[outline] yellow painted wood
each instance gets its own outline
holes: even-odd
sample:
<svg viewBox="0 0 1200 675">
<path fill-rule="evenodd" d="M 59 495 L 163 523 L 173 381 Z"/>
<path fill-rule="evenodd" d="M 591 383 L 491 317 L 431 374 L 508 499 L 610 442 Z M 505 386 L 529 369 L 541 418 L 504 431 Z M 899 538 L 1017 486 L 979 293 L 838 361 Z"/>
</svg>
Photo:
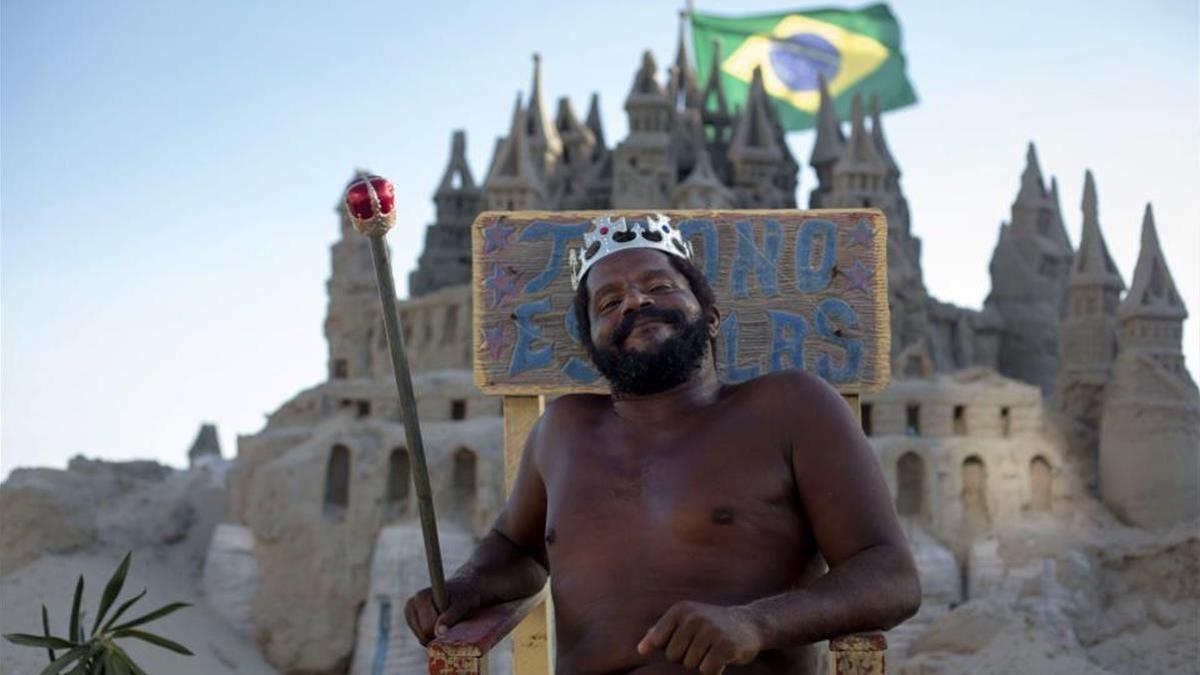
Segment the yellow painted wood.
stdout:
<svg viewBox="0 0 1200 675">
<path fill-rule="evenodd" d="M 547 600 L 536 607 L 513 631 L 513 671 L 515 675 L 552 675 L 554 662 L 550 637 L 552 633 L 552 621 L 550 601 L 547 595 Z M 545 409 L 545 396 L 504 396 L 503 407 L 505 442 L 505 489 L 506 495 L 511 488 L 526 440 L 533 426 Z"/>
<path fill-rule="evenodd" d="M 860 426 L 862 422 L 861 415 L 861 396 L 857 393 L 844 393 L 843 397 L 855 415 L 855 419 L 859 422 Z"/>
<path fill-rule="evenodd" d="M 523 449 L 532 428 L 544 411 L 546 399 L 542 396 L 504 396 L 503 401 L 503 411 L 505 442 L 505 495 L 510 490 L 518 468 Z"/>
</svg>

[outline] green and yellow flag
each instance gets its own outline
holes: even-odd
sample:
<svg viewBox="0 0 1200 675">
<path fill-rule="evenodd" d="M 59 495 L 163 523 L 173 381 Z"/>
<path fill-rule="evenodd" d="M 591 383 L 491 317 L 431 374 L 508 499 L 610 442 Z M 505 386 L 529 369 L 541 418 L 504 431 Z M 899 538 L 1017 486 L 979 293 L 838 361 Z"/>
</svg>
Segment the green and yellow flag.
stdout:
<svg viewBox="0 0 1200 675">
<path fill-rule="evenodd" d="M 905 59 L 900 48 L 900 27 L 886 3 L 855 10 L 823 9 L 730 18 L 692 11 L 692 31 L 698 72 L 705 78 L 715 58 L 719 58 L 720 76 L 729 107 L 744 106 L 756 65 L 762 68 L 765 91 L 775 103 L 784 129 L 799 130 L 814 126 L 819 104 L 819 76 L 824 75 L 841 119 L 847 119 L 852 95 L 861 91 L 866 96 L 877 93 L 881 110 L 895 109 L 916 102 L 916 96 L 905 74 Z"/>
</svg>

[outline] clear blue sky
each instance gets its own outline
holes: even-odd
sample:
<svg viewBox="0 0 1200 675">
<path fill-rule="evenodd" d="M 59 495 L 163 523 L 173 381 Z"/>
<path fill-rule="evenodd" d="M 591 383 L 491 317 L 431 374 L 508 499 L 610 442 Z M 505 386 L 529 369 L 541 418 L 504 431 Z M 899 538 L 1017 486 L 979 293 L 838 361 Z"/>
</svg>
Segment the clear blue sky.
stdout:
<svg viewBox="0 0 1200 675">
<path fill-rule="evenodd" d="M 363 165 L 397 183 L 401 224 L 390 236 L 401 295 L 433 213 L 430 197 L 443 168 L 453 128 L 466 129 L 472 169 L 482 178 L 495 137 L 506 132 L 515 91 L 529 91 L 530 53 L 541 52 L 548 96 L 570 96 L 581 113 L 592 90 L 600 91 L 609 142 L 625 135 L 623 101 L 644 48 L 666 63 L 675 49 L 679 2 L 353 3 L 4 0 L 0 7 L 0 425 L 0 476 L 21 465 L 61 466 L 76 452 L 113 459 L 154 458 L 179 466 L 201 420 L 218 422 L 225 453 L 233 454 L 235 435 L 260 430 L 264 413 L 324 376 L 325 348 L 322 333 L 329 246 L 337 235 L 335 205 L 354 168 Z M 919 105 L 888 115 L 885 122 L 920 236 L 927 287 L 940 299 L 978 308 L 989 290 L 987 265 L 999 225 L 1015 195 L 1027 140 L 1036 141 L 1045 172 L 1058 175 L 1069 233 L 1077 243 L 1083 169 L 1097 175 L 1102 227 L 1127 283 L 1136 259 L 1142 208 L 1152 200 L 1168 261 L 1190 310 L 1200 313 L 1200 88 L 1197 2 L 1092 2 L 1063 0 L 965 3 L 895 0 Z M 730 14 L 820 6 L 797 2 L 697 0 L 698 10 Z M 1188 366 L 1195 372 L 1200 351 L 1194 318 L 1184 330 Z M 800 158 L 810 153 L 810 132 L 789 138 Z M 807 168 L 800 179 L 803 200 L 815 182 Z"/>
</svg>

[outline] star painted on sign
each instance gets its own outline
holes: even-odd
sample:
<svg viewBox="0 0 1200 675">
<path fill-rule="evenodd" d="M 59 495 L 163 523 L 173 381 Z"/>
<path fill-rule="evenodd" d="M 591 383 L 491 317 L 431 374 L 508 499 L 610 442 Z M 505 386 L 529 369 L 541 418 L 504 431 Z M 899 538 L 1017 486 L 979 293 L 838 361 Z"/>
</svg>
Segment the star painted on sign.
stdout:
<svg viewBox="0 0 1200 675">
<path fill-rule="evenodd" d="M 866 247 L 870 247 L 873 242 L 874 236 L 873 232 L 866 218 L 861 218 L 854 228 L 849 231 L 850 243 Z"/>
<path fill-rule="evenodd" d="M 506 296 L 514 296 L 518 294 L 517 282 L 520 275 L 512 267 L 504 267 L 498 264 L 494 264 L 492 274 L 484 280 L 485 285 L 493 290 L 492 300 L 488 309 L 493 309 L 502 303 Z"/>
<path fill-rule="evenodd" d="M 490 359 L 494 361 L 498 361 L 502 359 L 505 352 L 509 346 L 503 325 L 497 325 L 483 328 L 484 338 L 484 347 L 487 352 Z"/>
<path fill-rule="evenodd" d="M 503 249 L 508 244 L 508 239 L 515 231 L 515 229 L 504 224 L 503 218 L 498 218 L 484 229 L 484 253 L 491 253 L 495 251 Z"/>
<path fill-rule="evenodd" d="M 875 272 L 870 266 L 866 265 L 860 260 L 855 260 L 846 274 L 850 289 L 858 290 L 870 296 L 869 282 Z"/>
</svg>

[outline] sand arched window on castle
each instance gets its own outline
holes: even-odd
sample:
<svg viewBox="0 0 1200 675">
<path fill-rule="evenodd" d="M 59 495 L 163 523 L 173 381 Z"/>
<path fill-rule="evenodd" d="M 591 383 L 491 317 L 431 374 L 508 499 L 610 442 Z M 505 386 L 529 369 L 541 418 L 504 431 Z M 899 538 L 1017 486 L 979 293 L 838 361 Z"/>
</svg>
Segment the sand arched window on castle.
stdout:
<svg viewBox="0 0 1200 675">
<path fill-rule="evenodd" d="M 896 499 L 896 508 L 899 515 L 903 516 L 921 518 L 927 514 L 925 477 L 926 471 L 924 459 L 914 451 L 908 451 L 898 459 L 896 467 L 897 484 Z"/>
<path fill-rule="evenodd" d="M 403 339 L 405 344 L 411 346 L 413 343 L 412 322 L 414 317 L 408 312 L 401 312 L 400 315 L 401 330 L 403 334 Z"/>
<path fill-rule="evenodd" d="M 339 403 L 339 408 L 346 410 L 354 409 L 356 418 L 361 419 L 370 416 L 371 406 L 370 401 L 364 400 L 342 399 Z"/>
<path fill-rule="evenodd" d="M 905 431 L 906 435 L 913 436 L 921 435 L 920 416 L 920 405 L 913 403 L 906 404 L 906 413 Z"/>
<path fill-rule="evenodd" d="M 442 345 L 453 345 L 457 339 L 458 331 L 458 305 L 449 305 L 444 311 L 442 337 Z"/>
<path fill-rule="evenodd" d="M 1032 459 L 1029 466 L 1030 494 L 1030 509 L 1038 512 L 1047 512 L 1051 510 L 1052 496 L 1052 468 L 1049 462 L 1039 454 Z"/>
<path fill-rule="evenodd" d="M 467 508 L 473 509 L 477 493 L 478 479 L 478 461 L 476 453 L 465 447 L 459 447 L 453 455 L 453 464 L 452 485 L 455 503 Z"/>
<path fill-rule="evenodd" d="M 323 513 L 326 517 L 336 520 L 342 520 L 345 516 L 349 501 L 350 451 L 346 446 L 338 444 L 331 449 L 326 471 L 323 507 Z"/>
<path fill-rule="evenodd" d="M 925 360 L 920 353 L 910 353 L 904 359 L 902 376 L 919 378 L 927 376 L 927 365 Z M 862 206 L 869 206 L 867 203 Z"/>
<path fill-rule="evenodd" d="M 389 455 L 385 500 L 385 519 L 390 520 L 398 519 L 407 513 L 409 506 L 409 497 L 411 477 L 411 461 L 407 449 L 403 447 L 398 447 L 393 449 Z"/>
<path fill-rule="evenodd" d="M 978 455 L 971 455 L 965 459 L 962 465 L 962 490 L 961 497 L 965 524 L 969 537 L 982 533 L 990 526 L 990 516 L 987 501 L 987 470 L 983 461 Z"/>
</svg>

